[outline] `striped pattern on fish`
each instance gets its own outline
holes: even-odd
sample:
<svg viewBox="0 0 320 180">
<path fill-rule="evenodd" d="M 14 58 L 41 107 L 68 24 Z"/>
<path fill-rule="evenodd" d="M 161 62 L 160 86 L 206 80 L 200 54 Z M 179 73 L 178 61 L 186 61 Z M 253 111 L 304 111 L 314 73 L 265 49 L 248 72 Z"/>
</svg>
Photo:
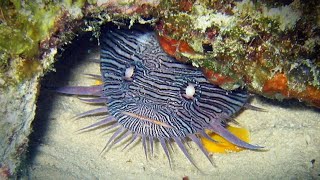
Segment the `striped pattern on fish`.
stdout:
<svg viewBox="0 0 320 180">
<path fill-rule="evenodd" d="M 101 48 L 101 57 L 100 68 L 103 85 L 92 87 L 81 87 L 76 92 L 74 87 L 61 87 L 57 91 L 65 94 L 92 95 L 97 97 L 86 101 L 92 103 L 99 103 L 104 102 L 106 107 L 83 113 L 78 117 L 83 117 L 103 112 L 108 113 L 104 119 L 83 129 L 95 128 L 111 123 L 111 128 L 118 127 L 118 129 L 109 140 L 105 148 L 110 147 L 131 135 L 133 139 L 124 147 L 126 147 L 140 137 L 147 157 L 148 150 L 153 151 L 153 144 L 155 140 L 160 142 L 170 162 L 169 152 L 167 145 L 172 140 L 176 143 L 189 160 L 194 164 L 184 145 L 184 141 L 189 139 L 196 143 L 211 162 L 207 152 L 199 140 L 199 135 L 210 138 L 205 132 L 206 129 L 212 130 L 237 146 L 249 149 L 258 149 L 262 147 L 249 144 L 239 139 L 228 131 L 225 127 L 233 115 L 246 105 L 249 96 L 247 91 L 243 89 L 228 91 L 222 89 L 208 82 L 200 70 L 188 64 L 182 63 L 167 55 L 160 47 L 155 32 L 144 26 L 137 26 L 131 29 L 111 27 L 104 27 L 100 38 Z"/>
</svg>

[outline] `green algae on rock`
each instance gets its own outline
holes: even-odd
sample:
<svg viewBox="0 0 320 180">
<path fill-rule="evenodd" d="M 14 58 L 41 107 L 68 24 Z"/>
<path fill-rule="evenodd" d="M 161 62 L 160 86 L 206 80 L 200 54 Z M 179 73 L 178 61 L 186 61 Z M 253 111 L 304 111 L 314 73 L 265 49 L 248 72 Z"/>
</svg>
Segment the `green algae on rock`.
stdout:
<svg viewBox="0 0 320 180">
<path fill-rule="evenodd" d="M 248 0 L 238 1 L 188 1 L 186 0 L 179 3 L 184 3 L 189 2 L 189 7 L 187 11 L 176 8 L 174 13 L 168 13 L 162 20 L 158 28 L 160 36 L 165 36 L 180 41 L 186 42 L 194 50 L 193 54 L 176 51 L 175 56 L 184 57 L 192 61 L 194 65 L 207 68 L 216 74 L 233 79 L 223 84 L 213 80 L 214 83 L 221 84 L 220 86 L 226 89 L 234 89 L 240 86 L 246 86 L 252 92 L 273 98 L 296 98 L 303 101 L 310 102 L 314 105 L 319 106 L 320 102 L 320 88 L 319 84 L 320 60 L 319 51 L 320 43 L 319 38 L 320 34 L 319 27 L 320 12 L 316 9 L 320 7 L 315 1 L 304 2 L 296 0 L 291 2 L 274 4 L 263 1 L 252 1 Z M 287 79 L 287 95 L 278 96 L 278 91 L 275 87 L 271 92 L 264 91 L 264 86 L 270 86 L 266 83 L 279 73 L 284 74 Z M 296 95 L 298 92 L 309 93 L 312 99 Z M 308 87 L 312 89 L 312 92 L 304 92 Z M 297 72 L 304 71 L 303 78 Z"/>
<path fill-rule="evenodd" d="M 107 21 L 112 21 L 111 17 L 120 20 L 131 17 L 126 12 L 116 12 L 117 8 L 122 9 L 128 5 L 135 6 L 135 2 L 124 1 L 128 3 L 112 5 L 102 5 L 103 1 L 87 0 L 43 1 L 45 0 L 33 1 L 25 1 L 11 0 L 11 1 L 0 1 L 0 58 L 0 101 L 3 107 L 0 112 L 0 125 L 2 128 L 0 132 L 0 145 L 1 147 L 0 152 L 2 155 L 0 159 L 0 178 L 6 178 L 17 175 L 16 169 L 21 163 L 21 158 L 26 150 L 26 146 L 31 129 L 31 123 L 34 117 L 34 113 L 38 88 L 40 79 L 46 72 L 54 69 L 53 64 L 55 57 L 58 53 L 59 48 L 69 43 L 79 32 L 89 30 L 100 30 L 95 26 Z M 138 19 L 138 13 L 134 18 Z M 13 116 L 11 112 L 16 112 Z"/>
<path fill-rule="evenodd" d="M 30 1 L 21 1 L 13 0 L 11 1 L 1 1 L 0 12 L 0 89 L 0 101 L 3 107 L 0 112 L 0 140 L 0 153 L 2 154 L 0 160 L 0 178 L 8 178 L 9 176 L 16 175 L 16 168 L 20 165 L 21 159 L 24 155 L 28 144 L 28 136 L 31 131 L 31 123 L 34 117 L 35 108 L 40 76 L 52 67 L 58 46 L 58 42 L 66 43 L 71 38 L 64 36 L 57 36 L 58 33 L 65 34 L 73 29 L 60 28 L 65 26 L 66 21 L 74 21 L 82 17 L 81 10 L 77 3 L 71 4 L 67 2 L 56 3 L 47 1 L 37 1 L 37 3 Z M 71 8 L 73 11 L 78 7 L 80 14 L 71 13 Z"/>
</svg>

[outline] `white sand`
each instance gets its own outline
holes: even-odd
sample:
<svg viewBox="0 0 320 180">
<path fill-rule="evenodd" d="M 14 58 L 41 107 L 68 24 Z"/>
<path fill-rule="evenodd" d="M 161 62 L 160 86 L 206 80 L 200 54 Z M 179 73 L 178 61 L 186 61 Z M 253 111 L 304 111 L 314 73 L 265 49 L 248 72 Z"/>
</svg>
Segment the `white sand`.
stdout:
<svg viewBox="0 0 320 180">
<path fill-rule="evenodd" d="M 29 176 L 33 179 L 181 179 L 187 175 L 191 180 L 196 179 L 320 179 L 320 111 L 306 107 L 298 103 L 272 102 L 263 98 L 253 99 L 252 104 L 264 108 L 268 112 L 258 112 L 250 110 L 245 110 L 235 119 L 251 131 L 251 143 L 264 146 L 269 150 L 260 152 L 246 150 L 238 153 L 220 154 L 213 154 L 212 158 L 215 164 L 213 167 L 195 144 L 191 143 L 190 153 L 201 171 L 197 170 L 184 156 L 180 150 L 174 144 L 174 152 L 171 152 L 172 162 L 172 169 L 170 169 L 167 158 L 158 142 L 155 146 L 154 156 L 146 160 L 142 146 L 140 142 L 125 151 L 121 151 L 123 146 L 117 146 L 100 155 L 100 153 L 111 134 L 99 134 L 100 129 L 78 134 L 77 130 L 96 121 L 96 116 L 75 121 L 70 117 L 95 107 L 83 103 L 75 97 L 55 95 L 47 91 L 42 91 L 38 106 L 41 111 L 38 111 L 37 124 L 43 124 L 36 127 L 35 131 L 46 127 L 45 134 L 38 138 L 42 140 L 35 151 L 35 156 L 29 167 Z M 68 68 L 58 70 L 59 76 L 45 83 L 49 85 L 53 81 L 62 81 L 67 82 L 71 85 L 89 85 L 93 82 L 84 77 L 83 73 L 93 73 L 98 74 L 99 70 L 98 64 L 81 61 L 80 65 L 68 70 Z M 68 79 L 64 71 L 69 71 L 71 75 Z M 315 164 L 310 163 L 314 158 Z"/>
</svg>

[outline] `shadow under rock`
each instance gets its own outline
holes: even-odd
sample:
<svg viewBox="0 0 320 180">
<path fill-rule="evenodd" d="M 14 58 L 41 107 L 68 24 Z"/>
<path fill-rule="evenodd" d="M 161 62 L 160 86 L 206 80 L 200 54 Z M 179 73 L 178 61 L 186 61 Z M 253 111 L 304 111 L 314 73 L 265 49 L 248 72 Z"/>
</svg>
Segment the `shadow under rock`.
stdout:
<svg viewBox="0 0 320 180">
<path fill-rule="evenodd" d="M 301 110 L 303 109 L 308 110 L 306 109 L 311 110 L 315 112 L 320 113 L 320 109 L 312 106 L 310 106 L 305 103 L 295 99 L 285 99 L 281 101 L 276 99 L 269 99 L 262 96 L 255 95 L 257 96 L 255 96 L 257 100 L 257 101 L 263 104 L 268 104 L 272 106 L 289 109 L 293 109 Z M 262 106 L 261 108 L 263 108 Z"/>
<path fill-rule="evenodd" d="M 66 46 L 63 52 L 59 52 L 60 55 L 57 59 L 57 61 L 54 65 L 56 72 L 52 71 L 46 74 L 44 78 L 41 81 L 41 85 L 40 92 L 38 97 L 36 113 L 35 118 L 32 124 L 33 131 L 29 137 L 29 146 L 27 152 L 26 162 L 22 166 L 22 171 L 26 170 L 28 172 L 28 166 L 32 165 L 36 157 L 39 152 L 39 147 L 44 144 L 48 144 L 48 139 L 46 139 L 46 134 L 50 121 L 57 120 L 53 118 L 49 118 L 51 113 L 53 109 L 54 102 L 59 95 L 54 92 L 49 90 L 45 87 L 59 87 L 67 85 L 70 79 L 71 75 L 70 69 L 76 68 L 78 66 L 88 60 L 88 56 L 89 52 L 93 51 L 95 52 L 99 50 L 98 44 L 97 40 L 93 37 L 91 33 L 87 33 L 77 38 L 71 44 Z M 20 177 L 29 174 L 26 172 L 21 172 Z"/>
</svg>

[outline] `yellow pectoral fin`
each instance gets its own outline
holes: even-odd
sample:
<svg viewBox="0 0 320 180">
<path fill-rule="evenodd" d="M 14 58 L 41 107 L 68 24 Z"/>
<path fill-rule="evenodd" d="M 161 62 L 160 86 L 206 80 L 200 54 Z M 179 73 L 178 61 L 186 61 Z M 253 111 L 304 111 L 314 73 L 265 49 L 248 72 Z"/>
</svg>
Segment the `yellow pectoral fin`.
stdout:
<svg viewBox="0 0 320 180">
<path fill-rule="evenodd" d="M 215 143 L 203 137 L 201 139 L 202 143 L 208 152 L 217 153 L 223 153 L 234 152 L 238 152 L 243 150 L 243 148 L 237 146 L 231 143 L 222 137 L 215 133 L 211 131 L 207 130 L 206 132 L 210 137 L 216 141 L 218 142 L 216 143 Z M 244 128 L 235 127 L 231 126 L 226 127 L 229 131 L 240 139 L 246 142 L 249 142 L 250 138 L 250 134 L 248 130 Z"/>
</svg>

